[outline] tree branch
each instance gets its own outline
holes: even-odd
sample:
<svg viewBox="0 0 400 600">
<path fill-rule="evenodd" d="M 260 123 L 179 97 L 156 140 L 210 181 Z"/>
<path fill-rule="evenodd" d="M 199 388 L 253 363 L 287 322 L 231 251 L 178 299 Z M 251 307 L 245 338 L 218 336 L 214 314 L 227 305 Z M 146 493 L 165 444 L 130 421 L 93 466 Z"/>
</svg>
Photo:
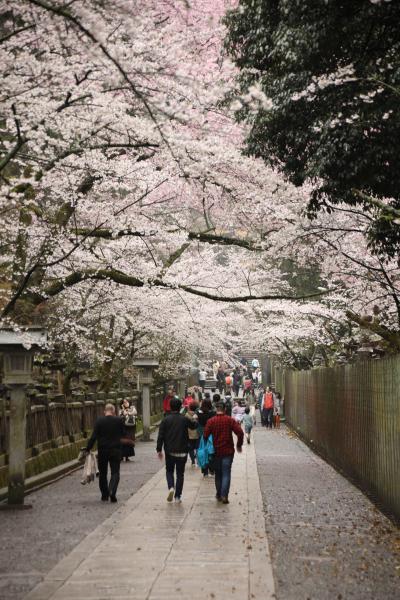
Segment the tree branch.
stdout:
<svg viewBox="0 0 400 600">
<path fill-rule="evenodd" d="M 367 319 L 360 316 L 350 310 L 346 310 L 346 315 L 349 320 L 359 325 L 361 329 L 366 329 L 378 335 L 390 344 L 390 346 L 398 351 L 400 350 L 400 334 L 398 331 L 394 331 L 390 330 L 385 326 L 381 324 L 376 321 Z"/>
<path fill-rule="evenodd" d="M 221 245 L 236 246 L 244 248 L 248 250 L 257 251 L 262 250 L 262 247 L 257 243 L 247 240 L 220 235 L 195 232 L 189 232 L 188 235 L 189 240 L 195 240 L 215 245 Z M 129 229 L 125 229 L 113 231 L 113 230 L 105 228 L 98 229 L 91 232 L 86 228 L 79 228 L 73 232 L 79 235 L 86 235 L 89 237 L 93 237 L 107 239 L 113 239 L 127 236 L 140 237 L 151 236 L 155 235 L 155 232 L 151 232 L 147 233 Z"/>
<path fill-rule="evenodd" d="M 196 240 L 207 243 L 211 244 L 228 245 L 241 247 L 250 250 L 255 251 L 259 251 L 263 248 L 258 244 L 254 242 L 245 239 L 233 238 L 226 236 L 214 234 L 193 232 L 189 232 L 187 237 L 191 240 Z"/>
<path fill-rule="evenodd" d="M 126 82 L 127 82 L 135 96 L 141 101 L 154 124 L 162 139 L 170 150 L 172 151 L 168 142 L 158 122 L 150 105 L 145 96 L 141 93 L 117 59 L 114 58 L 105 45 L 96 38 L 94 34 L 81 23 L 79 19 L 62 7 L 55 6 L 43 0 L 27 0 L 31 3 L 47 11 L 59 16 L 72 23 L 88 38 L 93 42 L 116 68 Z"/>
<path fill-rule="evenodd" d="M 380 200 L 369 195 L 359 190 L 354 189 L 351 191 L 363 201 L 368 204 L 372 205 L 382 210 L 382 212 L 386 213 L 396 218 L 400 218 L 400 209 L 397 209 L 391 206 L 386 204 Z"/>
<path fill-rule="evenodd" d="M 141 280 L 136 277 L 128 275 L 120 271 L 112 269 L 89 269 L 85 271 L 78 271 L 71 274 L 65 278 L 52 283 L 40 294 L 28 291 L 26 295 L 34 304 L 40 304 L 48 299 L 56 296 L 66 289 L 85 281 L 91 280 L 104 281 L 110 281 L 122 285 L 141 288 L 147 285 L 150 287 L 157 287 L 170 290 L 181 290 L 193 295 L 219 302 L 234 303 L 262 300 L 282 300 L 297 301 L 315 298 L 330 293 L 335 290 L 330 289 L 300 296 L 294 296 L 287 294 L 269 294 L 256 296 L 251 294 L 239 296 L 222 296 L 203 291 L 183 284 L 171 284 L 157 278 L 146 281 Z"/>
<path fill-rule="evenodd" d="M 0 39 L 0 44 L 5 42 L 12 38 L 13 37 L 23 32 L 36 27 L 36 26 L 37 25 L 34 24 L 23 27 L 22 27 L 7 34 L 1 38 Z"/>
<path fill-rule="evenodd" d="M 153 236 L 157 233 L 153 231 L 147 233 L 129 229 L 125 229 L 113 231 L 113 230 L 105 228 L 96 229 L 84 228 L 78 228 L 73 230 L 73 233 L 79 236 L 85 236 L 90 238 L 92 237 L 106 239 L 115 239 L 127 236 L 136 237 L 140 237 Z"/>
</svg>

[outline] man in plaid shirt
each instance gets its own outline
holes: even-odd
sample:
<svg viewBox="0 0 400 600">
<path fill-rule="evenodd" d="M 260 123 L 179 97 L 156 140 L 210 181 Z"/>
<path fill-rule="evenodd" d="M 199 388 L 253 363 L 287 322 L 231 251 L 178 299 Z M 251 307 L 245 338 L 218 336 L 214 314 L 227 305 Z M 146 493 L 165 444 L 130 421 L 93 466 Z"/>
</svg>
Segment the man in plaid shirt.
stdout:
<svg viewBox="0 0 400 600">
<path fill-rule="evenodd" d="M 241 453 L 242 449 L 244 435 L 241 426 L 232 418 L 225 414 L 225 408 L 223 402 L 216 403 L 216 416 L 208 420 L 204 432 L 204 438 L 208 438 L 212 433 L 215 452 L 215 457 L 214 461 L 215 475 L 216 496 L 217 500 L 225 504 L 229 503 L 228 497 L 229 493 L 231 477 L 231 471 L 234 455 L 234 442 L 232 432 L 236 434 L 237 438 L 237 451 Z"/>
</svg>

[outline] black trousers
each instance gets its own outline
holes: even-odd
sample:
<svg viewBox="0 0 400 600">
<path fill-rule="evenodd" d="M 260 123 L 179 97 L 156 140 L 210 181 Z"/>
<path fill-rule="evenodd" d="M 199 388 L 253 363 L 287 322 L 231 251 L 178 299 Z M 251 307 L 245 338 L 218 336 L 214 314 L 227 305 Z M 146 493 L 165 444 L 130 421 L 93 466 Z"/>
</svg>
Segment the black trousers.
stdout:
<svg viewBox="0 0 400 600">
<path fill-rule="evenodd" d="M 167 484 L 169 489 L 175 488 L 175 497 L 180 498 L 182 494 L 184 482 L 184 477 L 185 467 L 187 460 L 187 455 L 184 457 L 175 457 L 169 454 L 165 453 L 165 458 L 166 474 Z M 176 468 L 176 486 L 174 480 L 174 474 Z"/>
<path fill-rule="evenodd" d="M 104 449 L 98 448 L 99 487 L 102 495 L 102 497 L 115 496 L 116 494 L 120 478 L 121 448 Z M 110 465 L 111 477 L 108 483 L 108 465 Z"/>
</svg>

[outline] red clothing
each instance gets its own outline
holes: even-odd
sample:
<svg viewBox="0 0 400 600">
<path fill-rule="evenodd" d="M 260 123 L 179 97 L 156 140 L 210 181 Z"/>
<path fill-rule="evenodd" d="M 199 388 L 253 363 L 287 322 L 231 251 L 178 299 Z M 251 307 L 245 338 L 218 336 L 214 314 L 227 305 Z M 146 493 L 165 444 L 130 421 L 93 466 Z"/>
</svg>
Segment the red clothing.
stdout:
<svg viewBox="0 0 400 600">
<path fill-rule="evenodd" d="M 169 413 L 171 410 L 170 405 L 170 401 L 175 397 L 172 395 L 167 394 L 164 399 L 163 402 L 163 412 L 165 413 Z"/>
<path fill-rule="evenodd" d="M 273 408 L 274 405 L 273 396 L 272 392 L 267 392 L 264 397 L 264 407 L 265 409 L 269 409 Z"/>
<path fill-rule="evenodd" d="M 188 396 L 184 398 L 183 405 L 184 408 L 188 408 L 190 404 L 194 401 L 193 397 L 189 396 Z"/>
<path fill-rule="evenodd" d="M 234 443 L 232 433 L 233 431 L 238 437 L 237 446 L 242 447 L 244 435 L 240 424 L 238 423 L 232 418 L 224 414 L 217 414 L 216 416 L 208 420 L 204 432 L 204 437 L 207 438 L 211 433 L 213 436 L 213 442 L 216 454 L 217 457 L 233 455 L 234 453 Z"/>
</svg>

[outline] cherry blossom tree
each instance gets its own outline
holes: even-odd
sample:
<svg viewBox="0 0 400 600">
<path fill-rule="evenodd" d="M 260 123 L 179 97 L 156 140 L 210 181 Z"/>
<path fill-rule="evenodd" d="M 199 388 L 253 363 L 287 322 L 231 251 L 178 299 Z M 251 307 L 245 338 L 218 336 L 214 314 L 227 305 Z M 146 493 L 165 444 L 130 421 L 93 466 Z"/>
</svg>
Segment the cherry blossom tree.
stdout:
<svg viewBox="0 0 400 600">
<path fill-rule="evenodd" d="M 312 188 L 295 188 L 260 160 L 242 155 L 244 130 L 234 122 L 232 109 L 223 102 L 230 90 L 235 67 L 220 53 L 225 32 L 220 20 L 230 2 L 79 1 L 68 4 L 54 0 L 12 0 L 0 14 L 0 47 L 3 85 L 0 98 L 2 116 L 0 137 L 1 305 L 3 322 L 23 324 L 45 320 L 53 339 L 68 357 L 89 359 L 102 375 L 103 385 L 137 353 L 151 351 L 167 357 L 162 368 L 170 373 L 172 361 L 188 367 L 196 356 L 233 355 L 251 339 L 253 346 L 279 353 L 303 347 L 313 348 L 307 364 L 313 364 L 318 353 L 325 351 L 326 361 L 335 360 L 346 345 L 358 344 L 349 324 L 368 325 L 369 335 L 381 336 L 384 328 L 397 332 L 397 265 L 379 264 L 366 245 L 367 216 L 346 212 L 340 206 L 310 223 L 304 214 Z M 308 267 L 311 283 L 305 290 L 295 272 Z M 377 319 L 364 314 L 378 306 L 380 333 L 376 330 Z M 249 92 L 249 102 L 264 102 L 255 90 Z M 285 270 L 285 260 L 294 266 L 290 278 Z"/>
</svg>

